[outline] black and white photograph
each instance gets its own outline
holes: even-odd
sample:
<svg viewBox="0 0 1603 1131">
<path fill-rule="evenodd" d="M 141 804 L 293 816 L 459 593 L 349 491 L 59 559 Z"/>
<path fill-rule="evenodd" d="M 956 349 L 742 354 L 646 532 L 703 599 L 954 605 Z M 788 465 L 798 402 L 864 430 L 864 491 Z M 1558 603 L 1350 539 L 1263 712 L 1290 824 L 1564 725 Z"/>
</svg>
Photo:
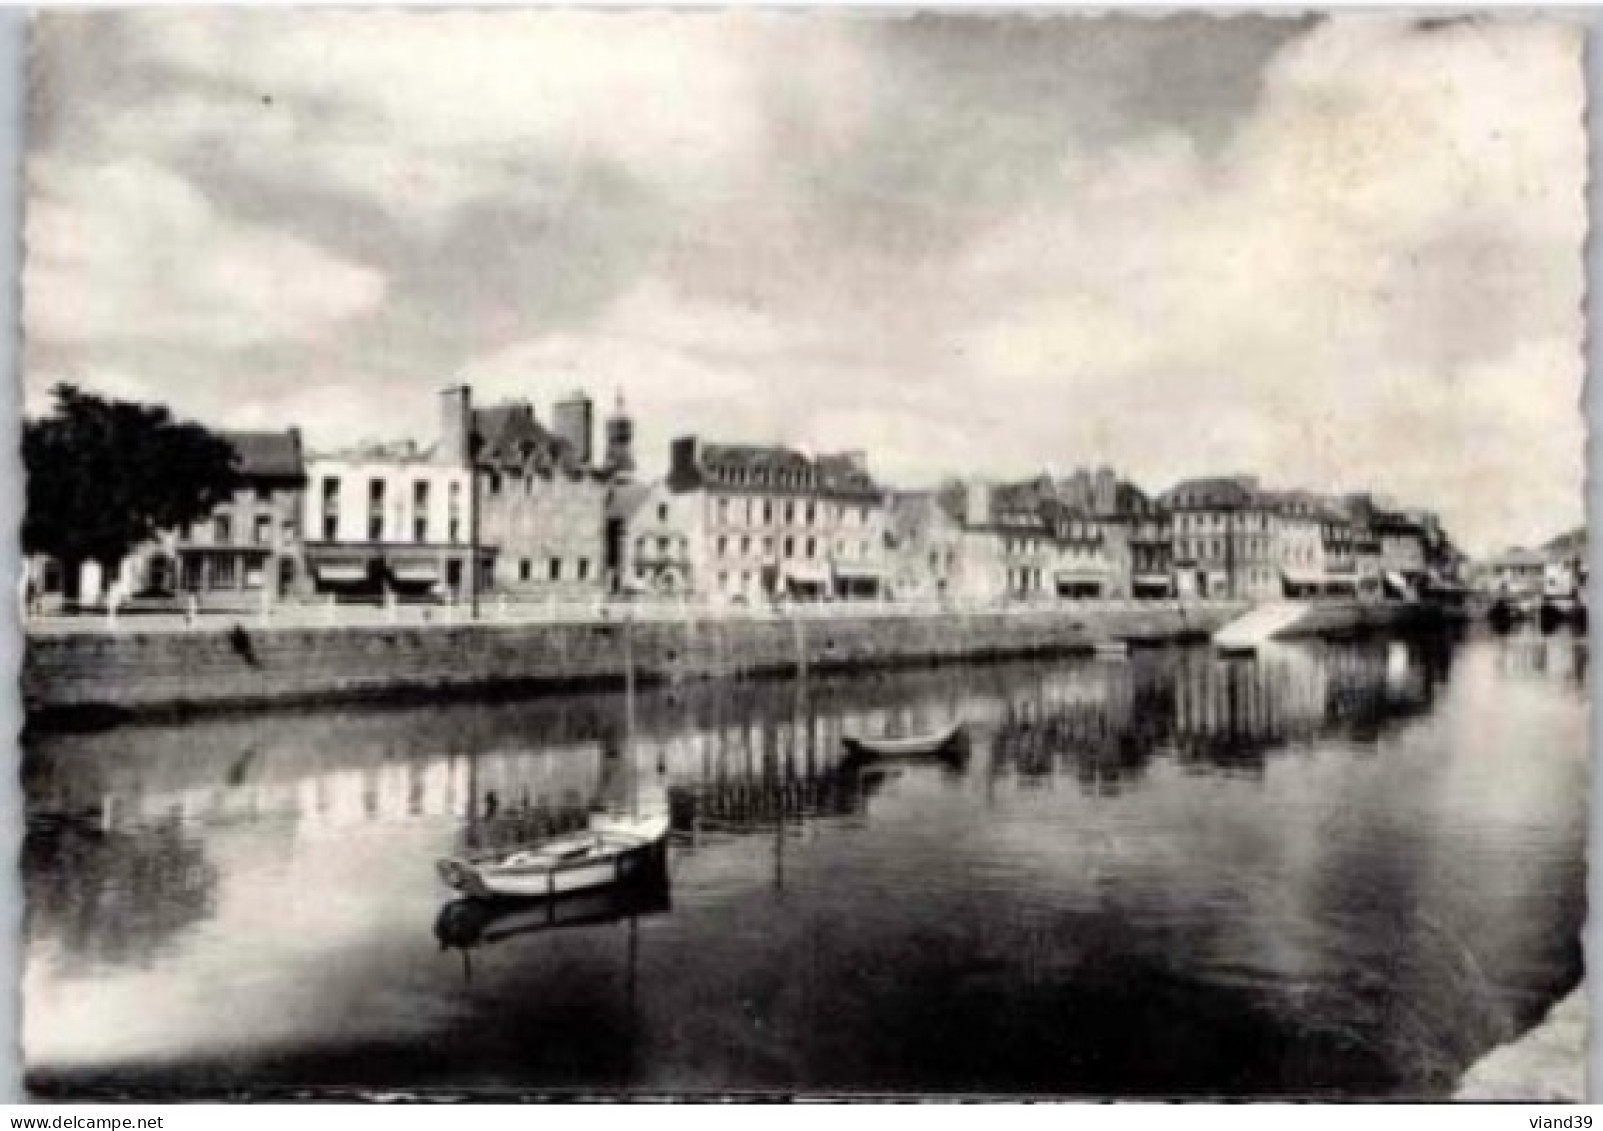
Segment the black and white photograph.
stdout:
<svg viewBox="0 0 1603 1131">
<path fill-rule="evenodd" d="M 726 1098 L 1585 1102 L 1589 1015 L 1583 954 L 1591 777 L 1585 419 L 1586 27 L 1557 13 L 1087 14 L 1045 11 L 281 8 L 41 11 L 28 30 L 20 276 L 22 408 L 21 1052 L 29 1097 L 59 1103 Z"/>
</svg>

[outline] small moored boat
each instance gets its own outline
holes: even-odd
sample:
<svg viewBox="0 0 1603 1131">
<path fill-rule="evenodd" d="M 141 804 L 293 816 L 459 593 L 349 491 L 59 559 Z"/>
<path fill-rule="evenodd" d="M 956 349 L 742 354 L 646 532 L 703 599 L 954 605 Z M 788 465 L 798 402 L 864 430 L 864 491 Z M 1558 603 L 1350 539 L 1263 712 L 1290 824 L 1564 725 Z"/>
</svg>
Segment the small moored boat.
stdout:
<svg viewBox="0 0 1603 1131">
<path fill-rule="evenodd" d="M 861 736 L 845 736 L 841 741 L 851 755 L 863 758 L 898 759 L 951 755 L 960 751 L 966 740 L 966 725 L 960 722 L 938 731 L 914 736 L 869 738 Z"/>
<path fill-rule="evenodd" d="M 539 845 L 483 859 L 445 858 L 436 864 L 442 882 L 460 893 L 482 899 L 505 898 L 519 899 L 546 898 L 612 885 L 646 877 L 661 867 L 668 822 L 665 815 L 636 819 L 621 819 L 594 823 L 591 828 L 579 833 L 566 835 Z"/>
</svg>

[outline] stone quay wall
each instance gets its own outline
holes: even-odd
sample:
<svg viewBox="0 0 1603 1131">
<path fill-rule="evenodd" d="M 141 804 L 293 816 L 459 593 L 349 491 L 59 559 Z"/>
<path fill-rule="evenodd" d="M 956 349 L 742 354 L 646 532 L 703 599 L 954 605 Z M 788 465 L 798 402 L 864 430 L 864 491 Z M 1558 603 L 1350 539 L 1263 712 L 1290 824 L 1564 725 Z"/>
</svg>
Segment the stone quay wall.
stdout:
<svg viewBox="0 0 1603 1131">
<path fill-rule="evenodd" d="M 1200 607 L 1165 606 L 919 615 L 867 612 L 799 619 L 745 618 L 587 621 L 583 623 L 268 627 L 239 624 L 182 631 L 141 631 L 133 620 L 117 630 L 30 636 L 23 662 L 21 689 L 29 719 L 42 720 L 384 698 L 475 691 L 532 691 L 621 686 L 630 668 L 641 683 L 753 675 L 786 675 L 798 670 L 823 671 L 1068 654 L 1109 642 L 1158 643 L 1204 638 L 1245 609 L 1244 605 L 1219 604 Z"/>
</svg>

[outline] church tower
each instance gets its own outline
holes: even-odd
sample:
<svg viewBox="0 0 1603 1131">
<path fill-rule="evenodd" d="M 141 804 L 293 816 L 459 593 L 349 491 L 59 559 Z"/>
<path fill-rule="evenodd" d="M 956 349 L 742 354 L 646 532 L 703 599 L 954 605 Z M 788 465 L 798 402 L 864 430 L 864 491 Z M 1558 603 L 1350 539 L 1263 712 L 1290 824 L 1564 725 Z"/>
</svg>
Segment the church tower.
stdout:
<svg viewBox="0 0 1603 1131">
<path fill-rule="evenodd" d="M 626 478 L 631 477 L 635 469 L 632 450 L 633 436 L 633 424 L 626 412 L 621 391 L 617 396 L 614 410 L 605 423 L 605 469 L 615 476 Z"/>
</svg>

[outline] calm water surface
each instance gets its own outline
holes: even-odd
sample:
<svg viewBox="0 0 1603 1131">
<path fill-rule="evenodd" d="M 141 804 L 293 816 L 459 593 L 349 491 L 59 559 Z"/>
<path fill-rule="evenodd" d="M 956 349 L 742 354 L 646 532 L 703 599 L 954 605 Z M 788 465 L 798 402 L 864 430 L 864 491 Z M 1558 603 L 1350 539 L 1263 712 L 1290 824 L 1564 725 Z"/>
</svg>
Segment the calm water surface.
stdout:
<svg viewBox="0 0 1603 1131">
<path fill-rule="evenodd" d="M 31 813 L 23 867 L 29 896 L 24 1037 L 32 1086 L 53 1094 L 105 1089 L 195 1093 L 292 1087 L 1039 1092 L 1114 1095 L 1443 1095 L 1470 1060 L 1528 1026 L 1580 977 L 1588 775 L 1585 641 L 1563 636 L 1283 647 L 1254 659 L 1223 661 L 1200 649 L 1138 653 L 1127 662 L 1078 661 L 656 690 L 637 697 L 631 750 L 620 696 L 266 716 L 30 737 L 25 772 Z M 432 872 L 437 855 L 566 827 L 593 804 L 669 803 L 675 820 L 668 888 L 494 918 L 449 900 Z M 867 774 L 840 767 L 841 733 L 911 733 L 961 717 L 972 725 L 972 755 L 961 769 L 921 764 Z"/>
</svg>

